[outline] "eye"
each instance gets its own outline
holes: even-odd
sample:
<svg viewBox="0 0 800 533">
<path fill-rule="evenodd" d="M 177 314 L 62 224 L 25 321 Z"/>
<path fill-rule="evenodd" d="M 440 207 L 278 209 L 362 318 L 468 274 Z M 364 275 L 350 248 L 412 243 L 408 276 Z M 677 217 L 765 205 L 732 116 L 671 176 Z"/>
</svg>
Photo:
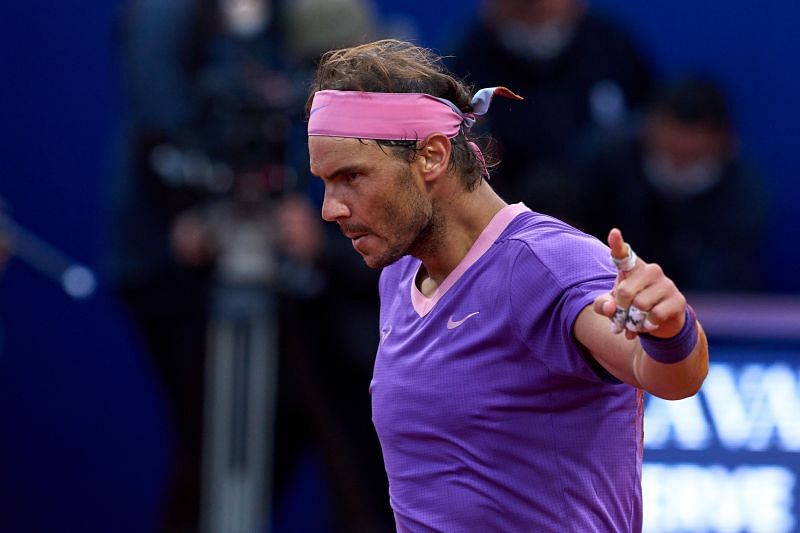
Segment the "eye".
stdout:
<svg viewBox="0 0 800 533">
<path fill-rule="evenodd" d="M 344 175 L 345 179 L 348 183 L 351 183 L 358 179 L 358 178 L 362 175 L 357 172 L 348 172 Z"/>
</svg>

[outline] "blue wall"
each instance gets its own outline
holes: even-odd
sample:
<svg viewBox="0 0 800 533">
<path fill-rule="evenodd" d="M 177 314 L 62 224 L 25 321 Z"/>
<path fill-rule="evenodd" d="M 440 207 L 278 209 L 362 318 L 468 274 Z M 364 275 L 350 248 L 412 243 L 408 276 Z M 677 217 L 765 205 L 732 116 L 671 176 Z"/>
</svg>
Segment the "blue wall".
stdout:
<svg viewBox="0 0 800 533">
<path fill-rule="evenodd" d="M 14 261 L 0 281 L 0 315 L 5 331 L 0 356 L 0 531 L 58 531 L 66 524 L 79 531 L 150 531 L 169 454 L 170 439 L 161 413 L 158 393 L 136 343 L 113 302 L 103 293 L 87 303 L 70 300 L 52 283 Z M 117 3 L 31 0 L 27 2 L 3 2 L 0 11 L 0 112 L 2 119 L 0 193 L 9 203 L 15 218 L 73 256 L 95 267 L 100 265 L 103 191 L 116 124 L 116 107 L 112 47 L 112 25 Z M 625 21 L 664 75 L 702 69 L 718 75 L 732 95 L 744 150 L 762 167 L 774 197 L 772 234 L 765 246 L 765 260 L 772 264 L 770 287 L 800 292 L 798 236 L 800 228 L 800 189 L 795 169 L 800 168 L 800 114 L 794 95 L 800 87 L 800 71 L 797 67 L 799 4 L 792 0 L 756 4 L 747 0 L 663 0 L 659 1 L 597 0 L 593 3 Z M 418 19 L 421 41 L 446 51 L 447 42 L 470 15 L 478 0 L 442 2 L 453 16 L 445 19 L 431 14 L 429 4 L 383 0 L 384 13 L 405 13 Z"/>
<path fill-rule="evenodd" d="M 152 531 L 171 441 L 167 431 L 151 374 L 114 304 L 105 294 L 83 303 L 70 299 L 53 283 L 14 260 L 0 282 L 0 322 L 4 331 L 0 352 L 0 531 L 16 532 L 79 531 L 97 533 L 105 531 L 136 532 Z M 35 1 L 1 3 L 0 16 L 0 113 L 2 117 L 0 192 L 17 220 L 72 256 L 93 266 L 99 266 L 102 190 L 114 128 L 115 108 L 111 50 L 112 22 L 115 4 Z"/>
</svg>

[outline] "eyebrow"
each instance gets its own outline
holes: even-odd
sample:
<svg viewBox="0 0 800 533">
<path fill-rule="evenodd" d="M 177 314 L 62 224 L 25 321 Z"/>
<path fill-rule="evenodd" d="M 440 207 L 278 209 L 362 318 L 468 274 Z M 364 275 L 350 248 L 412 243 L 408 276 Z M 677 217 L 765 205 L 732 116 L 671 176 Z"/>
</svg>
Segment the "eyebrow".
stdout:
<svg viewBox="0 0 800 533">
<path fill-rule="evenodd" d="M 363 165 L 354 165 L 350 164 L 338 168 L 332 172 L 327 176 L 318 175 L 319 178 L 325 180 L 329 180 L 341 175 L 353 172 L 363 172 Z"/>
</svg>

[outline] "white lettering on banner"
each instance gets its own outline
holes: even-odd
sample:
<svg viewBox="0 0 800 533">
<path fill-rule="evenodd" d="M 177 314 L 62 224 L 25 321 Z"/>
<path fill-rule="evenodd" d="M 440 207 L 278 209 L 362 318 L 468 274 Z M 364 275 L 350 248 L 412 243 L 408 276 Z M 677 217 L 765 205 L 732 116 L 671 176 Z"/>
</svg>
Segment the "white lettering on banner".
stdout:
<svg viewBox="0 0 800 533">
<path fill-rule="evenodd" d="M 703 449 L 707 447 L 711 440 L 711 430 L 706 420 L 698 397 L 694 396 L 680 401 L 664 401 L 657 398 L 650 398 L 645 411 L 644 432 L 644 444 L 646 448 L 661 449 L 673 445 L 681 449 L 694 450 Z"/>
<path fill-rule="evenodd" d="M 796 521 L 793 515 L 794 500 L 793 493 L 796 482 L 795 474 L 790 470 L 780 466 L 741 466 L 731 470 L 718 465 L 702 466 L 691 464 L 680 464 L 670 465 L 655 463 L 645 463 L 642 476 L 644 527 L 644 533 L 664 533 L 694 531 L 777 533 L 794 531 Z"/>
<path fill-rule="evenodd" d="M 732 450 L 762 451 L 771 448 L 786 451 L 800 451 L 800 374 L 785 364 L 777 363 L 772 365 L 748 364 L 739 369 L 731 364 L 711 364 L 707 378 L 698 395 L 674 402 L 650 398 L 645 411 L 645 448 L 661 449 L 673 446 L 679 449 L 698 450 L 707 448 L 713 444 L 712 437 L 716 436 L 719 445 Z M 703 410 L 703 400 L 707 410 Z"/>
</svg>

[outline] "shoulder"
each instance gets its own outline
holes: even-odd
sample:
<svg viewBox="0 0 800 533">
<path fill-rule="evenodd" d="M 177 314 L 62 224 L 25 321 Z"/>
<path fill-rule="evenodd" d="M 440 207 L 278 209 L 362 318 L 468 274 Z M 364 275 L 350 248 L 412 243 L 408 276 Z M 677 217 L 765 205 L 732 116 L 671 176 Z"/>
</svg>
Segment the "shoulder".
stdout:
<svg viewBox="0 0 800 533">
<path fill-rule="evenodd" d="M 558 219 L 534 212 L 519 215 L 512 223 L 500 240 L 505 242 L 511 247 L 516 249 L 513 269 L 524 276 L 530 274 L 532 270 L 544 271 L 561 287 L 572 285 L 588 278 L 615 276 L 608 248 L 596 238 L 581 231 Z"/>
</svg>

